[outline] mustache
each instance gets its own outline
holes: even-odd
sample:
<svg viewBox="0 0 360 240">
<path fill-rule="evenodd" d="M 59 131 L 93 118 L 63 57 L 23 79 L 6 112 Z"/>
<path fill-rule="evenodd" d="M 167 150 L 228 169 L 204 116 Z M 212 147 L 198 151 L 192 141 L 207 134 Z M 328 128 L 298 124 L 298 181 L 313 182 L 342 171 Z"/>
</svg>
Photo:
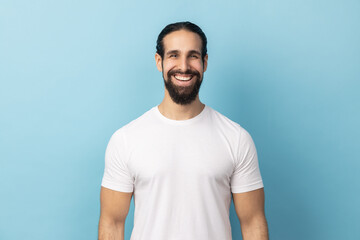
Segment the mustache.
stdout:
<svg viewBox="0 0 360 240">
<path fill-rule="evenodd" d="M 200 73 L 198 71 L 194 70 L 191 70 L 189 69 L 184 72 L 180 70 L 172 70 L 168 71 L 168 74 L 167 74 L 169 78 L 171 75 L 178 74 L 189 74 L 194 75 L 198 77 L 200 77 Z"/>
</svg>

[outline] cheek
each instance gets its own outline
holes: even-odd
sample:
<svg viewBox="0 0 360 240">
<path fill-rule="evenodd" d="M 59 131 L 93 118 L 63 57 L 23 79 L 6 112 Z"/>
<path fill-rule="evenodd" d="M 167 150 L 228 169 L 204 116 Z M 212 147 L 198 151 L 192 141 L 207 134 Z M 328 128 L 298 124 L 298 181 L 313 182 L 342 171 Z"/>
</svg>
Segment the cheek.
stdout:
<svg viewBox="0 0 360 240">
<path fill-rule="evenodd" d="M 198 59 L 191 59 L 189 62 L 190 65 L 194 68 L 198 69 L 202 69 L 203 63 L 201 58 L 196 58 Z"/>
<path fill-rule="evenodd" d="M 177 66 L 175 64 L 167 63 L 169 64 L 164 64 L 163 67 L 163 72 L 166 74 L 175 67 Z"/>
<path fill-rule="evenodd" d="M 201 73 L 202 73 L 203 69 L 203 65 L 202 62 L 194 62 L 192 65 L 192 67 Z"/>
</svg>

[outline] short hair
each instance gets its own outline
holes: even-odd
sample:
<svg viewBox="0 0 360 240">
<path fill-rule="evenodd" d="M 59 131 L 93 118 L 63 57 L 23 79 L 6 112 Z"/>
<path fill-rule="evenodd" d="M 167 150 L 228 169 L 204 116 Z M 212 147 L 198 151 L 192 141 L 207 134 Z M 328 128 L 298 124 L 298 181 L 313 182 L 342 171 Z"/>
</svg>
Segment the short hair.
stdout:
<svg viewBox="0 0 360 240">
<path fill-rule="evenodd" d="M 164 55 L 164 49 L 163 38 L 167 35 L 175 31 L 184 30 L 186 30 L 195 33 L 199 35 L 202 41 L 202 47 L 201 52 L 203 61 L 207 53 L 207 40 L 206 36 L 200 27 L 195 24 L 188 21 L 184 21 L 182 22 L 178 22 L 170 24 L 169 24 L 162 30 L 158 36 L 157 40 L 156 51 L 163 59 Z"/>
</svg>

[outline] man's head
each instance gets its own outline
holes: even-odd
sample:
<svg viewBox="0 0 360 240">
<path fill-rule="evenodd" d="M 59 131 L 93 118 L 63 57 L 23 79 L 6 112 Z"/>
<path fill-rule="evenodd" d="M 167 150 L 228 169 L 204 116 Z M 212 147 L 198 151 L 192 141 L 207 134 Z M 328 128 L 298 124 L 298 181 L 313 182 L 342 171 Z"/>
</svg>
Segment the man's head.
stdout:
<svg viewBox="0 0 360 240">
<path fill-rule="evenodd" d="M 156 51 L 163 59 L 164 55 L 164 45 L 163 40 L 165 36 L 175 31 L 184 30 L 198 34 L 201 39 L 202 42 L 201 51 L 203 62 L 204 58 L 207 54 L 207 40 L 206 36 L 199 26 L 188 21 L 185 22 L 181 22 L 173 23 L 168 25 L 162 30 L 158 36 L 157 40 Z"/>
<path fill-rule="evenodd" d="M 207 40 L 205 35 L 201 29 L 193 23 L 187 22 L 179 22 L 177 23 L 169 24 L 162 30 L 158 37 L 155 58 L 157 67 L 162 73 L 165 86 L 168 91 L 171 98 L 175 103 L 184 105 L 189 104 L 195 100 L 198 94 L 203 78 L 203 74 L 206 70 L 207 66 Z"/>
</svg>

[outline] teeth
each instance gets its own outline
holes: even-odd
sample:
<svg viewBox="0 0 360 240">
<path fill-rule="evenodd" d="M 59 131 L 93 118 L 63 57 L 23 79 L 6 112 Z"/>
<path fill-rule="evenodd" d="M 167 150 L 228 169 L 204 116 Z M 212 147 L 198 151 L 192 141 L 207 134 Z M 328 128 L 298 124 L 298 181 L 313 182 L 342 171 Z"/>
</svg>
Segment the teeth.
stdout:
<svg viewBox="0 0 360 240">
<path fill-rule="evenodd" d="M 175 75 L 174 77 L 179 80 L 184 81 L 190 80 L 192 77 L 192 76 L 187 77 L 183 77 L 178 75 Z"/>
</svg>

